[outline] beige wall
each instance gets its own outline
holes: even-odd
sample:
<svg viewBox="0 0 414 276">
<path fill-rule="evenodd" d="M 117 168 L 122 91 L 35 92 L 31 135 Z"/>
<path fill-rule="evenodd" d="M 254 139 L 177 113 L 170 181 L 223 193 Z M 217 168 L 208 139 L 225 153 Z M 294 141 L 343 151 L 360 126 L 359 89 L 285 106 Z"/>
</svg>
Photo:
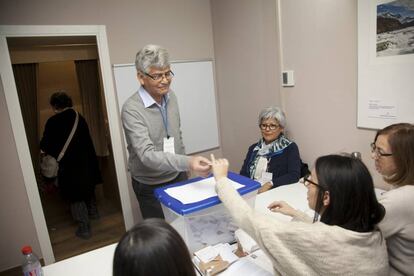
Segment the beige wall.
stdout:
<svg viewBox="0 0 414 276">
<path fill-rule="evenodd" d="M 220 117 L 221 141 L 223 155 L 230 160 L 230 164 L 233 171 L 239 172 L 248 148 L 253 143 L 257 142 L 260 136 L 257 120 L 260 110 L 271 105 L 280 105 L 279 89 L 280 83 L 277 52 L 276 5 L 274 0 L 211 0 L 215 54 L 216 58 L 216 69 Z"/>
<path fill-rule="evenodd" d="M 256 118 L 262 108 L 271 105 L 282 105 L 287 113 L 289 135 L 298 143 L 303 159 L 311 165 L 317 156 L 338 151 L 362 151 L 364 161 L 372 167 L 369 157 L 369 144 L 373 139 L 374 131 L 356 129 L 357 55 L 357 0 L 320 1 L 281 0 L 283 63 L 282 68 L 277 54 L 280 48 L 277 32 L 276 0 L 173 0 L 89 1 L 73 0 L 70 5 L 61 0 L 25 1 L 0 1 L 0 24 L 102 24 L 107 26 L 111 63 L 131 63 L 136 50 L 147 43 L 157 43 L 169 48 L 173 59 L 190 59 L 215 58 L 219 108 L 222 154 L 231 160 L 231 170 L 239 171 L 248 146 L 259 138 Z M 17 254 L 11 256 L 7 253 L 19 248 L 22 242 L 36 243 L 33 225 L 29 211 L 10 125 L 5 108 L 4 98 L 2 93 L 0 100 L 1 130 L 0 143 L 1 153 L 9 157 L 7 161 L 0 164 L 2 179 L 0 198 L 1 218 L 8 219 L 10 224 L 6 227 L 2 225 L 1 252 L 0 261 L 6 256 L 9 264 L 18 264 Z M 280 69 L 290 69 L 295 71 L 296 86 L 292 88 L 280 88 Z M 7 185 L 14 189 L 12 196 Z M 0 270 L 5 267 L 1 262 Z M 7 202 L 16 203 L 9 206 Z"/>
<path fill-rule="evenodd" d="M 6 104 L 1 80 L 0 83 L 0 154 L 1 158 L 0 171 L 1 180 L 0 185 L 0 231 L 1 235 L 0 240 L 0 272 L 4 269 L 12 267 L 20 263 L 20 249 L 26 244 L 31 244 L 36 252 L 40 252 L 40 248 L 38 242 L 31 213 L 28 199 L 23 181 L 23 177 L 17 153 L 16 146 L 12 132 L 11 124 Z"/>
<path fill-rule="evenodd" d="M 160 44 L 168 48 L 172 59 L 179 60 L 214 59 L 214 55 L 210 4 L 209 0 L 122 0 L 118 1 L 106 0 L 74 0 L 69 3 L 62 0 L 46 0 L 34 1 L 17 0 L 13 1 L 0 1 L 0 25 L 106 25 L 111 63 L 132 63 L 138 49 L 149 43 Z M 0 170 L 2 178 L 0 198 L 0 216 L 3 220 L 0 229 L 0 271 L 20 264 L 20 254 L 19 250 L 22 244 L 29 243 L 34 246 L 35 251 L 40 252 L 23 180 L 7 110 L 3 91 L 1 91 L 0 102 L 1 128 L 0 145 L 2 156 L 8 156 L 0 161 Z M 218 150 L 212 151 L 219 155 L 222 151 Z M 138 208 L 135 199 L 133 208 Z"/>
<path fill-rule="evenodd" d="M 210 10 L 210 2 L 206 0 L 125 0 L 116 1 L 108 0 L 91 0 L 87 1 L 75 0 L 70 2 L 59 0 L 40 0 L 36 1 L 20 0 L 13 1 L 0 1 L 0 24 L 5 25 L 63 25 L 106 25 L 111 63 L 129 63 L 133 62 L 137 50 L 146 44 L 153 43 L 162 45 L 170 50 L 172 60 L 214 58 Z"/>
<path fill-rule="evenodd" d="M 374 138 L 375 132 L 371 130 L 358 129 L 356 125 L 357 107 L 357 0 L 341 0 L 331 1 L 315 0 L 311 1 L 291 0 L 281 0 L 282 31 L 282 43 L 284 66 L 284 70 L 294 70 L 296 87 L 281 89 L 281 95 L 287 115 L 290 132 L 291 136 L 297 141 L 302 158 L 311 165 L 318 156 L 329 153 L 358 151 L 362 153 L 363 160 L 369 167 L 378 185 L 382 182 L 374 169 L 370 154 L 370 144 Z"/>
</svg>

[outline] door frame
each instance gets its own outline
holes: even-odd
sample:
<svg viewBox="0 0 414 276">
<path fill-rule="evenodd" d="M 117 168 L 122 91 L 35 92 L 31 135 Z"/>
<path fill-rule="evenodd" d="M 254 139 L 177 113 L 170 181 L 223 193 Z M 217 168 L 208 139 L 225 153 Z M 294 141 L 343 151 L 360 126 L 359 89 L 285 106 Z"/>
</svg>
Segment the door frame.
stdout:
<svg viewBox="0 0 414 276">
<path fill-rule="evenodd" d="M 126 161 L 123 145 L 122 128 L 120 122 L 120 117 L 117 105 L 117 99 L 114 87 L 106 33 L 106 27 L 103 25 L 73 25 L 65 26 L 61 25 L 57 26 L 53 25 L 48 26 L 44 25 L 10 25 L 8 26 L 0 26 L 0 73 L 5 95 L 7 107 L 16 144 L 20 164 L 38 240 L 40 245 L 42 255 L 46 265 L 56 262 L 55 260 L 45 219 L 32 163 L 19 101 L 7 42 L 7 37 L 70 36 L 96 36 L 97 46 L 105 100 L 114 161 L 123 215 L 125 226 L 128 231 L 134 224 L 133 219 L 130 196 L 129 194 Z"/>
</svg>

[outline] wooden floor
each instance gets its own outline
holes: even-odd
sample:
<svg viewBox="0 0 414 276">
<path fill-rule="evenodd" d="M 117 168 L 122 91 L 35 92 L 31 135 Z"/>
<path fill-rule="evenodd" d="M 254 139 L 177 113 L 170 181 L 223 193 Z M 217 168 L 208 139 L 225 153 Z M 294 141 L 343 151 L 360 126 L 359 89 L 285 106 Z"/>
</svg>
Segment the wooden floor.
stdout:
<svg viewBox="0 0 414 276">
<path fill-rule="evenodd" d="M 97 204 L 100 215 L 100 219 L 95 220 L 91 220 L 91 227 L 92 237 L 87 240 L 79 238 L 75 235 L 78 225 L 72 218 L 70 213 L 69 204 L 62 200 L 58 193 L 45 194 L 42 197 L 42 203 L 52 246 L 56 261 L 58 261 L 110 244 L 118 241 L 125 232 L 124 222 L 120 207 L 114 202 L 104 198 L 101 185 L 98 185 L 96 190 Z"/>
</svg>

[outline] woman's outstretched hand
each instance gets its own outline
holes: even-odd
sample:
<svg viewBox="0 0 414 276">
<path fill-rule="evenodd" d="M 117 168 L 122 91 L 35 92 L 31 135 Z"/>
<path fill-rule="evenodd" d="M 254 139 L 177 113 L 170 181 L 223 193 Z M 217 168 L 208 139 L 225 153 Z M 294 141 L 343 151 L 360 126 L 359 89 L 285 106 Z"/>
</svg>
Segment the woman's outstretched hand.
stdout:
<svg viewBox="0 0 414 276">
<path fill-rule="evenodd" d="M 279 213 L 293 217 L 295 215 L 296 211 L 296 210 L 287 203 L 284 201 L 276 201 L 272 203 L 267 207 L 270 211 L 274 212 Z"/>
<path fill-rule="evenodd" d="M 215 159 L 214 155 L 212 153 L 211 156 L 211 161 L 212 171 L 216 181 L 220 180 L 222 178 L 227 177 L 229 163 L 227 159 Z"/>
</svg>

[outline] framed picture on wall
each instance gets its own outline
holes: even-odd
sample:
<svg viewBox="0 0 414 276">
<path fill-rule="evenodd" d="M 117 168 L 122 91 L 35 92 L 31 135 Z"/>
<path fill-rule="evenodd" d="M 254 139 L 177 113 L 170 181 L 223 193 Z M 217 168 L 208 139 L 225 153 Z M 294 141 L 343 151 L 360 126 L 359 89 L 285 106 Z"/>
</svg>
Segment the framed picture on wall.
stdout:
<svg viewBox="0 0 414 276">
<path fill-rule="evenodd" d="M 380 0 L 358 0 L 358 116 L 357 127 L 378 129 L 397 122 L 414 122 L 414 110 L 411 105 L 414 101 L 414 80 L 412 76 L 414 71 L 414 0 L 398 0 L 394 1 Z"/>
</svg>

